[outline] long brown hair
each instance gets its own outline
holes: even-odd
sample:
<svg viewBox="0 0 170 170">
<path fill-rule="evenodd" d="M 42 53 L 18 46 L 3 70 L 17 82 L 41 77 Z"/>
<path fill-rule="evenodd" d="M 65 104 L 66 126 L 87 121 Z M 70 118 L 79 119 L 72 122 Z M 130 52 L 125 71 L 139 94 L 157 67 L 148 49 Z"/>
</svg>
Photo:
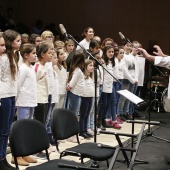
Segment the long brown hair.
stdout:
<svg viewBox="0 0 170 170">
<path fill-rule="evenodd" d="M 90 60 L 86 59 L 85 62 L 85 66 L 84 75 L 85 79 L 88 79 L 90 76 L 93 80 L 94 76 L 94 74 L 93 73 L 95 72 L 90 73 L 89 75 L 87 72 L 87 68 L 89 64 L 93 63 L 93 60 Z"/>
<path fill-rule="evenodd" d="M 72 59 L 69 73 L 68 82 L 72 79 L 73 74 L 74 70 L 78 67 L 82 70 L 84 70 L 85 64 L 85 57 L 84 53 L 76 53 L 73 55 L 73 59 Z"/>
<path fill-rule="evenodd" d="M 18 67 L 19 56 L 18 51 L 14 52 L 12 48 L 12 44 L 15 39 L 16 39 L 18 35 L 20 35 L 19 33 L 13 30 L 7 30 L 3 33 L 3 37 L 5 41 L 6 51 L 9 61 L 10 65 L 11 75 L 13 80 L 15 80 L 15 77 L 17 73 Z"/>
</svg>

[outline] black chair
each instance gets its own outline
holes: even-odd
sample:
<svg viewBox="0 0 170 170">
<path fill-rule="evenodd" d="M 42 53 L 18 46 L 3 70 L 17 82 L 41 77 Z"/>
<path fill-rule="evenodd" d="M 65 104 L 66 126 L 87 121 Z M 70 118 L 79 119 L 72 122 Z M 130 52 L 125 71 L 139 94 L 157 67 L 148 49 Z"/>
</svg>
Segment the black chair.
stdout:
<svg viewBox="0 0 170 170">
<path fill-rule="evenodd" d="M 24 120 L 19 120 L 13 123 L 11 129 L 9 138 L 10 142 L 11 150 L 13 157 L 14 155 L 15 166 L 16 164 L 16 169 L 19 169 L 16 157 L 31 155 L 39 152 L 45 149 L 47 158 L 48 161 L 39 165 L 26 168 L 26 170 L 59 170 L 82 169 L 96 169 L 94 168 L 90 168 L 83 164 L 72 161 L 61 159 L 49 160 L 49 155 L 47 150 L 49 146 L 49 139 L 44 126 L 43 124 L 36 120 L 28 119 L 22 119 Z"/>
<path fill-rule="evenodd" d="M 81 163 L 83 163 L 83 159 L 85 158 L 89 158 L 95 162 L 100 161 L 107 161 L 107 167 L 109 164 L 108 160 L 115 154 L 119 154 L 117 152 L 115 153 L 115 149 L 117 149 L 113 147 L 111 148 L 107 148 L 99 147 L 100 144 L 91 142 L 83 143 L 80 144 L 78 136 L 79 132 L 79 124 L 76 115 L 71 111 L 67 109 L 60 108 L 54 110 L 51 116 L 51 127 L 54 139 L 55 139 L 56 145 L 58 152 L 60 152 L 58 144 L 58 140 L 63 140 L 75 135 L 76 135 L 78 145 L 74 146 L 75 147 L 68 148 L 64 151 L 60 153 L 60 158 L 61 158 L 68 155 L 77 156 L 79 156 L 81 159 Z"/>
</svg>

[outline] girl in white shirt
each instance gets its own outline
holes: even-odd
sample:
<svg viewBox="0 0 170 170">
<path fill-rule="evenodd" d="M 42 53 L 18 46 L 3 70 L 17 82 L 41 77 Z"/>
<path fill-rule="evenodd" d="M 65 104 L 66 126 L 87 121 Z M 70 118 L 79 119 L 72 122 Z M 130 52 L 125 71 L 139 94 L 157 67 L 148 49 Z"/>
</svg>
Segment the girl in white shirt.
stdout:
<svg viewBox="0 0 170 170">
<path fill-rule="evenodd" d="M 67 104 L 67 108 L 74 112 L 76 116 L 77 115 L 78 115 L 79 110 L 80 106 L 81 98 L 83 96 L 85 84 L 84 80 L 84 76 L 82 70 L 84 70 L 85 59 L 85 55 L 82 53 L 75 53 L 72 60 L 69 74 L 67 88 L 68 94 L 67 92 L 68 99 Z"/>
<path fill-rule="evenodd" d="M 100 108 L 98 116 L 98 125 L 97 125 L 99 129 L 105 130 L 105 127 L 102 127 L 106 125 L 106 124 L 105 120 L 107 111 L 110 103 L 112 91 L 113 85 L 113 78 L 109 73 L 104 70 L 103 75 L 103 87 L 101 96 L 100 101 Z M 104 66 L 113 76 L 113 68 L 115 65 L 114 56 L 114 50 L 113 46 L 106 46 L 103 51 Z"/>
<path fill-rule="evenodd" d="M 15 98 L 17 94 L 17 89 L 18 69 L 18 65 L 17 65 L 19 57 L 18 58 L 17 51 L 18 51 L 21 44 L 21 37 L 19 33 L 15 31 L 11 30 L 6 30 L 1 36 L 0 41 L 1 45 L 0 50 L 1 48 L 0 67 L 0 82 L 1 86 L 0 93 L 1 102 L 0 111 L 0 169 L 12 169 L 10 165 L 8 163 L 6 159 L 6 152 L 8 140 L 8 137 L 11 125 L 13 121 L 15 113 Z M 4 53 L 5 48 L 4 45 L 6 46 L 6 53 Z M 5 44 L 4 42 L 5 39 Z"/>
<path fill-rule="evenodd" d="M 27 44 L 23 44 L 20 48 L 20 53 L 23 59 L 23 64 L 19 67 L 20 73 L 17 85 L 17 92 L 16 103 L 18 114 L 17 118 L 18 120 L 23 119 L 33 119 L 34 109 L 35 106 L 37 106 L 37 85 L 35 72 L 33 67 L 31 64 L 31 63 L 36 61 L 36 49 L 35 45 L 25 43 Z M 29 163 L 35 163 L 38 161 L 37 160 L 29 156 L 26 156 L 22 158 Z M 30 85 L 31 82 L 31 87 Z"/>
<path fill-rule="evenodd" d="M 88 133 L 87 129 L 88 117 L 90 113 L 93 104 L 94 90 L 94 82 L 93 77 L 94 65 L 92 60 L 86 60 L 85 63 L 84 80 L 85 78 L 85 88 L 83 93 L 83 97 L 81 98 L 80 115 L 79 121 L 80 133 L 79 135 L 85 138 L 89 138 L 93 136 L 89 133 Z"/>
<path fill-rule="evenodd" d="M 79 44 L 87 50 L 89 49 L 89 46 L 90 42 L 94 35 L 94 31 L 93 28 L 89 27 L 87 27 L 84 31 L 82 35 L 83 35 L 84 38 Z M 83 49 L 78 45 L 76 49 L 76 51 L 81 52 L 83 52 Z"/>
<path fill-rule="evenodd" d="M 55 64 L 55 67 L 54 67 L 58 77 L 59 89 L 58 98 L 59 96 L 58 101 L 58 103 L 56 103 L 56 108 L 61 108 L 63 107 L 66 95 L 66 90 L 67 76 L 66 67 L 67 69 L 65 59 L 65 54 L 63 49 L 59 49 L 57 50 L 56 51 L 58 61 L 56 66 Z"/>
</svg>

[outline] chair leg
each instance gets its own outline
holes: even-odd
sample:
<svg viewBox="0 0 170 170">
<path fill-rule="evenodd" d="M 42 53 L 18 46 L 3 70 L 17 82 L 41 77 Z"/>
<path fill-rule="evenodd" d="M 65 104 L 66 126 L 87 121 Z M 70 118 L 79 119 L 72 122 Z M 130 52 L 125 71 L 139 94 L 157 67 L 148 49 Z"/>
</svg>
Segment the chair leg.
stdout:
<svg viewBox="0 0 170 170">
<path fill-rule="evenodd" d="M 107 161 L 107 167 L 109 167 L 109 161 L 107 159 L 106 163 Z"/>
</svg>

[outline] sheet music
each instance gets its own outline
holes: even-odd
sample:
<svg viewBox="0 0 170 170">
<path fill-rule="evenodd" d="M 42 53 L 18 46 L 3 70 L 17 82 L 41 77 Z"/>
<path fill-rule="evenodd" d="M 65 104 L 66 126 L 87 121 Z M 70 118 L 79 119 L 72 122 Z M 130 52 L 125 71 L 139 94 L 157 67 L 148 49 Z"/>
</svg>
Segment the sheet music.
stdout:
<svg viewBox="0 0 170 170">
<path fill-rule="evenodd" d="M 144 100 L 135 95 L 129 91 L 127 90 L 120 90 L 116 92 L 120 94 L 129 100 L 133 103 L 137 105 L 138 104 L 144 101 Z"/>
</svg>

